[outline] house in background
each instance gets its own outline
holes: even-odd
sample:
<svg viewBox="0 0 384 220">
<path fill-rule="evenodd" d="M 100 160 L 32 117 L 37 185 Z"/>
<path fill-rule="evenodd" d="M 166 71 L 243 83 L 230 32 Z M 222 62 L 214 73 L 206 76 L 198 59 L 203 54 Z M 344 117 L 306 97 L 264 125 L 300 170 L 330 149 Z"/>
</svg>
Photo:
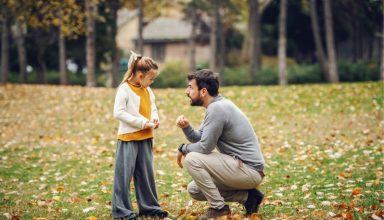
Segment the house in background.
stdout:
<svg viewBox="0 0 384 220">
<path fill-rule="evenodd" d="M 172 60 L 183 60 L 188 61 L 189 57 L 189 41 L 192 31 L 192 26 L 190 22 L 178 18 L 160 17 L 148 23 L 144 28 L 143 33 L 144 54 L 148 54 L 158 62 L 166 62 Z M 208 61 L 210 56 L 209 40 L 209 33 L 203 33 L 200 27 L 197 32 L 196 53 L 196 63 L 201 62 Z M 202 35 L 207 35 L 206 40 L 200 40 Z"/>
<path fill-rule="evenodd" d="M 147 23 L 143 29 L 143 39 L 144 53 L 143 55 L 152 57 L 156 62 L 161 63 L 174 60 L 183 60 L 188 63 L 189 57 L 189 41 L 192 31 L 192 25 L 189 21 L 176 17 L 159 17 Z M 126 9 L 122 9 L 118 16 L 118 33 L 116 39 L 118 47 L 122 50 L 125 57 L 129 57 L 130 50 L 136 50 L 136 45 L 138 33 L 138 15 L 137 10 L 133 11 L 129 11 Z M 209 61 L 210 56 L 209 37 L 209 28 L 205 22 L 201 22 L 197 29 L 196 46 L 195 58 L 197 63 L 205 62 Z"/>
<path fill-rule="evenodd" d="M 128 57 L 131 50 L 135 50 L 135 42 L 132 40 L 137 37 L 138 33 L 138 10 L 129 10 L 125 8 L 123 8 L 117 11 L 117 26 L 118 28 L 116 38 L 116 43 L 118 48 L 123 51 L 123 55 Z"/>
</svg>

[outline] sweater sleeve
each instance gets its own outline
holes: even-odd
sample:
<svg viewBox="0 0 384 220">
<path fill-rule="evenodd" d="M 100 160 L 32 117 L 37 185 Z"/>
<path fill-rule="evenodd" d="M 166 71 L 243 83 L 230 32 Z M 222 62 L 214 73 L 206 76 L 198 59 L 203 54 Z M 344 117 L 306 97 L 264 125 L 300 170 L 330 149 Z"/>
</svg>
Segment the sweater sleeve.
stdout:
<svg viewBox="0 0 384 220">
<path fill-rule="evenodd" d="M 201 140 L 202 132 L 202 130 L 198 130 L 198 131 L 193 129 L 191 126 L 189 126 L 187 127 L 182 129 L 183 132 L 185 136 L 190 142 L 195 143 Z"/>
<path fill-rule="evenodd" d="M 225 124 L 226 118 L 220 108 L 216 108 L 213 106 L 207 109 L 207 111 L 202 127 L 201 139 L 198 142 L 185 145 L 182 150 L 185 153 L 193 152 L 197 152 L 205 154 L 209 154 L 214 150 L 217 145 L 218 140 L 222 133 Z"/>
<path fill-rule="evenodd" d="M 133 127 L 140 128 L 138 129 L 143 129 L 145 124 L 148 120 L 144 117 L 138 117 L 128 113 L 127 109 L 128 97 L 129 97 L 127 93 L 122 86 L 120 86 L 117 91 L 115 99 L 113 116 L 120 121 L 124 122 L 128 124 Z"/>
<path fill-rule="evenodd" d="M 149 95 L 150 93 L 151 107 L 151 119 L 157 119 L 159 120 L 158 110 L 155 103 L 155 96 L 152 90 L 148 87 Z"/>
</svg>

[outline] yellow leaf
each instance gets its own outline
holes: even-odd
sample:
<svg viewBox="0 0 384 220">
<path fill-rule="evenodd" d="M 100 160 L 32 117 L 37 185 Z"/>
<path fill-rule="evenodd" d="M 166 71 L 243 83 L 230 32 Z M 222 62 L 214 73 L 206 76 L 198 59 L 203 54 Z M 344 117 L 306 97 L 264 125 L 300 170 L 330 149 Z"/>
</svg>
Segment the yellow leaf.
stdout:
<svg viewBox="0 0 384 220">
<path fill-rule="evenodd" d="M 361 194 L 362 192 L 362 188 L 356 188 L 352 191 L 351 196 L 355 196 Z"/>
<path fill-rule="evenodd" d="M 250 218 L 252 220 L 262 220 L 262 219 L 261 215 L 257 214 L 258 213 L 253 213 Z"/>
<path fill-rule="evenodd" d="M 65 190 L 64 186 L 61 185 L 59 186 L 55 189 L 59 192 L 64 192 Z"/>
<path fill-rule="evenodd" d="M 59 26 L 61 22 L 60 19 L 56 18 L 55 17 L 52 21 L 53 25 Z"/>
</svg>

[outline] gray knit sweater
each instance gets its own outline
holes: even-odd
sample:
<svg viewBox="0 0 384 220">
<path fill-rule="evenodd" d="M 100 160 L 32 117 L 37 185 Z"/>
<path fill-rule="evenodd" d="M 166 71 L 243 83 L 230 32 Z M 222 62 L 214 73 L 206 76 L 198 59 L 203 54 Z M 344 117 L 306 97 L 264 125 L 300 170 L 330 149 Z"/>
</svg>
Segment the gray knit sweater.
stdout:
<svg viewBox="0 0 384 220">
<path fill-rule="evenodd" d="M 257 137 L 249 121 L 244 113 L 233 103 L 229 100 L 219 95 L 208 105 L 205 117 L 198 131 L 189 126 L 183 129 L 183 131 L 187 139 L 193 143 L 185 145 L 182 149 L 183 153 L 196 152 L 207 154 L 211 153 L 215 148 L 220 152 L 242 160 L 246 164 L 259 171 L 264 170 L 264 160 Z"/>
</svg>

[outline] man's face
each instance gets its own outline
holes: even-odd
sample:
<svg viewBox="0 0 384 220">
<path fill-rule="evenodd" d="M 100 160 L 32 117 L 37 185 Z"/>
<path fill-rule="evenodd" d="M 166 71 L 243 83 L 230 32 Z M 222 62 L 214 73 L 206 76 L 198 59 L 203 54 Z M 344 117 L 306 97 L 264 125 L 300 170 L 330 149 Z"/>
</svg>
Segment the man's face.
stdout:
<svg viewBox="0 0 384 220">
<path fill-rule="evenodd" d="M 202 106 L 203 104 L 203 100 L 200 93 L 200 90 L 199 90 L 195 79 L 193 79 L 188 82 L 188 86 L 185 92 L 188 97 L 190 98 L 190 102 L 191 106 Z"/>
</svg>

